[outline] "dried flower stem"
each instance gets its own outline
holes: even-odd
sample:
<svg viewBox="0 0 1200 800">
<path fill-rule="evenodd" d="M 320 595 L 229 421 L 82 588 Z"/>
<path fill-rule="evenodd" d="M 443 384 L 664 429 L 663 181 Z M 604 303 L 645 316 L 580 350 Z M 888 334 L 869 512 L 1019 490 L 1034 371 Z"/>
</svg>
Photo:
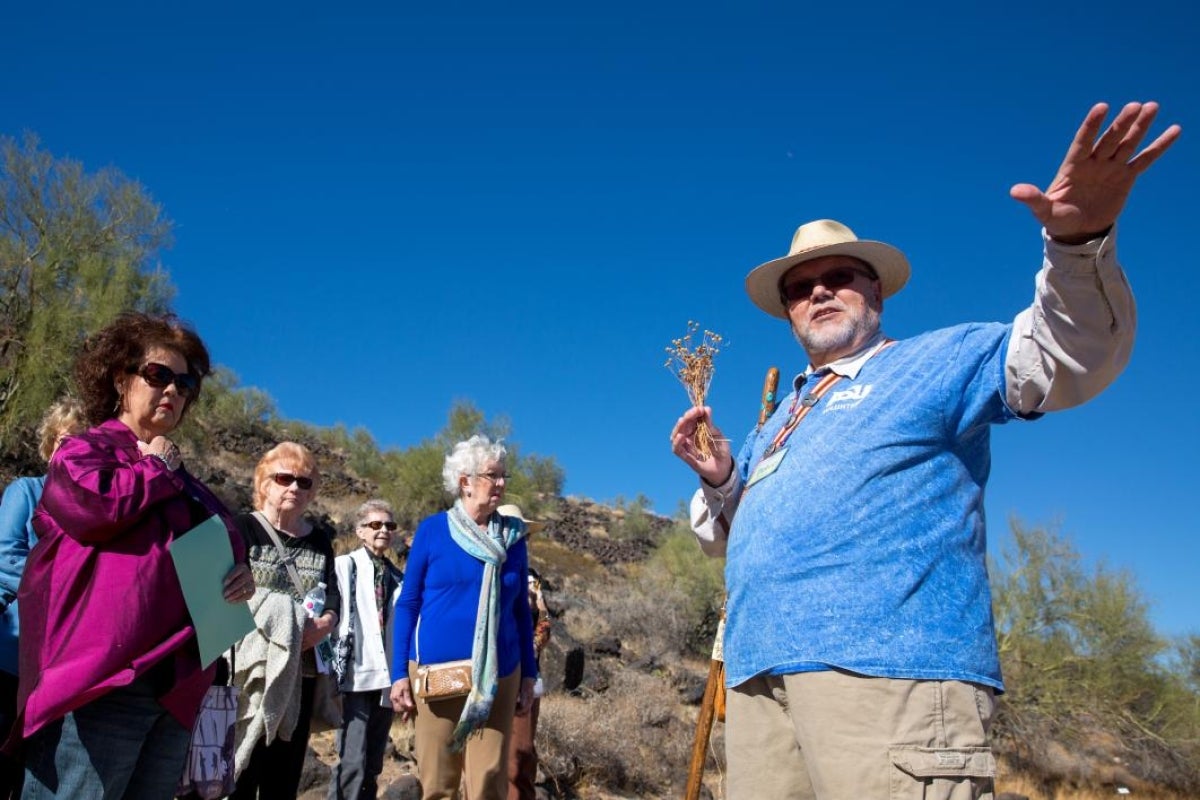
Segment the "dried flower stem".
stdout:
<svg viewBox="0 0 1200 800">
<path fill-rule="evenodd" d="M 699 330 L 698 323 L 689 320 L 687 334 L 682 338 L 673 340 L 670 347 L 666 348 L 669 357 L 665 365 L 683 384 L 694 407 L 703 407 L 715 367 L 713 362 L 723 340 L 719 334 L 705 330 L 698 343 L 693 347 L 693 337 Z M 705 421 L 696 426 L 693 442 L 703 461 L 711 457 L 716 443 L 709 425 Z"/>
</svg>

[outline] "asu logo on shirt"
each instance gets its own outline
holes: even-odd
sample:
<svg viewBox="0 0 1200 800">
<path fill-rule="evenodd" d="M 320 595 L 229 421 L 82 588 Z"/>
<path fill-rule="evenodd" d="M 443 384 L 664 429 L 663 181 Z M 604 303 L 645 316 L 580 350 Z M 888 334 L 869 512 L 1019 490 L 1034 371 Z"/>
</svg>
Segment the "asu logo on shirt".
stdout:
<svg viewBox="0 0 1200 800">
<path fill-rule="evenodd" d="M 828 399 L 823 413 L 845 410 L 856 407 L 871 393 L 873 387 L 870 383 L 846 389 L 832 392 Z"/>
</svg>

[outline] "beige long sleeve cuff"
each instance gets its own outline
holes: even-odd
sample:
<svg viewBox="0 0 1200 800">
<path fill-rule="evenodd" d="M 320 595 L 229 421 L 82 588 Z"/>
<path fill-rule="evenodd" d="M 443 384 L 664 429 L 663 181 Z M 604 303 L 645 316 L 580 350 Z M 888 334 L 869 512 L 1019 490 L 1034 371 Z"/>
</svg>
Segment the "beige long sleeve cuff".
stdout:
<svg viewBox="0 0 1200 800">
<path fill-rule="evenodd" d="M 1132 292 L 1115 255 L 1116 226 L 1105 237 L 1080 245 L 1063 245 L 1043 233 L 1045 251 L 1044 264 L 1037 276 L 1033 304 L 1015 317 L 1006 360 L 1006 398 L 1011 408 L 1024 415 L 1066 409 L 1095 397 L 1119 375 L 1130 359 L 1136 330 L 1136 308 Z"/>
</svg>

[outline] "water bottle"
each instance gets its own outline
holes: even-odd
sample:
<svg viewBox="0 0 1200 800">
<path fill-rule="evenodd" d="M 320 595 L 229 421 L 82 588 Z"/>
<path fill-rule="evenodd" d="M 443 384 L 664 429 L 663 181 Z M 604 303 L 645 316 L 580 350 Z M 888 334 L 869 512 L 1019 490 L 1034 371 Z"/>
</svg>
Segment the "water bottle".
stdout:
<svg viewBox="0 0 1200 800">
<path fill-rule="evenodd" d="M 305 595 L 303 602 L 303 606 L 308 617 L 314 619 L 318 617 L 323 613 L 326 600 L 326 584 L 321 581 Z"/>
<path fill-rule="evenodd" d="M 305 595 L 303 602 L 304 609 L 308 617 L 314 619 L 320 616 L 324 610 L 326 599 L 326 586 L 325 582 L 320 582 Z M 317 670 L 324 675 L 329 672 L 329 666 L 334 656 L 334 651 L 328 635 L 317 643 L 314 648 Z"/>
</svg>

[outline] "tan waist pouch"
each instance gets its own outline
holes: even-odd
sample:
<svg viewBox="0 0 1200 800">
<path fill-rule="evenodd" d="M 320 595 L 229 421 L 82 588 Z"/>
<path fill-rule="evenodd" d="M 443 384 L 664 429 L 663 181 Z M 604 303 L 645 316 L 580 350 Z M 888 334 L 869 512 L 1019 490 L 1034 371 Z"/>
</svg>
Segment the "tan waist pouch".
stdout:
<svg viewBox="0 0 1200 800">
<path fill-rule="evenodd" d="M 427 700 L 449 699 L 466 696 L 472 688 L 472 668 L 470 659 L 459 660 L 418 666 L 416 672 L 417 680 L 415 690 L 417 697 Z"/>
</svg>

